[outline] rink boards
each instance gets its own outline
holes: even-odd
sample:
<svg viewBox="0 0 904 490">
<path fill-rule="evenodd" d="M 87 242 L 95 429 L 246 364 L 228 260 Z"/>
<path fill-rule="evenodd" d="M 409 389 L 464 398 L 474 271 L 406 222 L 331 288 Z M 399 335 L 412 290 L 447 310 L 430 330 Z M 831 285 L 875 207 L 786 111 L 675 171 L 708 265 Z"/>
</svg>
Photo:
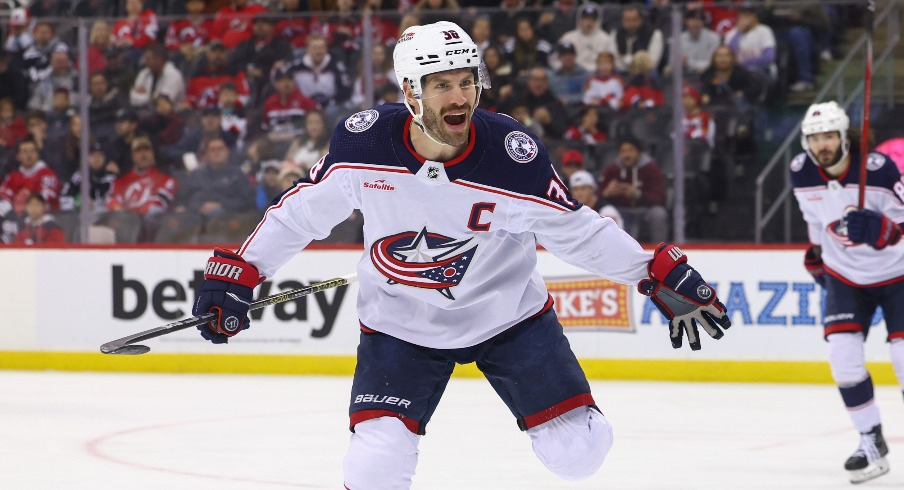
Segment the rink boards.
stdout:
<svg viewBox="0 0 904 490">
<path fill-rule="evenodd" d="M 0 267 L 6 279 L 0 285 L 0 369 L 48 369 L 114 371 L 321 374 L 352 374 L 358 335 L 355 301 L 357 285 L 331 290 L 255 312 L 251 329 L 222 346 L 209 345 L 192 329 L 147 341 L 153 351 L 142 356 L 104 356 L 97 351 L 101 343 L 187 317 L 210 250 L 202 249 L 141 248 L 0 249 Z M 702 351 L 672 350 L 663 319 L 651 303 L 632 288 L 596 278 L 540 250 L 539 264 L 573 348 L 591 379 L 616 379 L 788 382 L 830 382 L 821 332 L 822 292 L 802 267 L 802 247 L 716 248 L 687 246 L 690 262 L 714 285 L 730 312 L 733 326 L 719 342 L 704 336 Z M 302 252 L 256 290 L 260 297 L 355 271 L 361 249 L 316 249 Z M 881 383 L 894 382 L 888 359 L 884 324 L 877 314 L 867 346 L 867 358 L 873 365 L 873 378 Z M 462 366 L 455 373 L 468 376 L 480 375 L 472 366 Z"/>
</svg>

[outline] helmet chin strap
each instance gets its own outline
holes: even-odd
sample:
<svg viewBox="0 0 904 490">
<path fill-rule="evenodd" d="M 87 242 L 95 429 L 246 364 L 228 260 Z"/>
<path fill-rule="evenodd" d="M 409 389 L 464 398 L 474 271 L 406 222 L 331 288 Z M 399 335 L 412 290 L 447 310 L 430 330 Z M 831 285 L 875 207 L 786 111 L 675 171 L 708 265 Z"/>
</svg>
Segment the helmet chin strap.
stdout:
<svg viewBox="0 0 904 490">
<path fill-rule="evenodd" d="M 824 168 L 827 172 L 834 173 L 833 170 L 844 162 L 849 153 L 850 143 L 845 134 L 841 133 L 841 137 L 842 141 L 840 147 L 841 153 L 838 159 L 831 165 Z M 809 144 L 806 144 L 805 151 L 812 161 L 818 164 L 819 161 L 809 148 Z"/>
<path fill-rule="evenodd" d="M 432 136 L 423 123 L 423 110 L 424 106 L 422 101 L 419 100 L 418 109 L 417 113 L 414 111 L 406 98 L 404 102 L 409 111 L 412 115 L 412 119 L 415 125 L 432 141 L 437 144 L 445 146 L 454 146 L 447 143 L 443 142 Z"/>
<path fill-rule="evenodd" d="M 453 145 L 440 141 L 431 135 L 423 122 L 424 103 L 422 98 L 417 98 L 418 104 L 418 109 L 416 112 L 409 103 L 406 95 L 403 101 L 406 107 L 412 115 L 412 119 L 414 123 L 430 140 L 439 145 L 452 147 Z M 474 107 L 472 107 L 470 115 L 473 115 L 480 98 L 482 87 L 476 87 L 477 93 Z"/>
</svg>

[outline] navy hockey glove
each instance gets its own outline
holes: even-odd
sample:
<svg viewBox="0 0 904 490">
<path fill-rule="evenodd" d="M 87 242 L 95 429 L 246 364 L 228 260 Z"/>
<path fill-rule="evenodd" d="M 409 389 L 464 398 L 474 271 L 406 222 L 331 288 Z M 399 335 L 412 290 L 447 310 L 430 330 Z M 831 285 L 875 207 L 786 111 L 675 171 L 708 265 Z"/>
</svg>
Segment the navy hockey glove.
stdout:
<svg viewBox="0 0 904 490">
<path fill-rule="evenodd" d="M 686 256 L 677 246 L 660 243 L 654 253 L 654 257 L 648 264 L 649 279 L 641 281 L 638 285 L 639 292 L 650 297 L 653 302 L 669 321 L 670 337 L 673 348 L 680 348 L 686 331 L 691 350 L 701 349 L 697 324 L 701 325 L 712 338 L 719 339 L 724 335 L 722 329 L 730 328 L 731 324 L 723 304 L 719 302 L 714 290 L 705 282 L 697 271 L 688 265 Z"/>
<path fill-rule="evenodd" d="M 899 225 L 878 212 L 866 209 L 857 209 L 849 212 L 845 215 L 849 239 L 854 243 L 867 243 L 875 249 L 880 250 L 890 245 L 895 245 L 902 238 L 902 231 Z"/>
<path fill-rule="evenodd" d="M 197 327 L 204 338 L 216 344 L 227 343 L 228 339 L 251 325 L 248 315 L 254 287 L 261 282 L 257 268 L 246 262 L 238 255 L 225 249 L 217 248 L 207 263 L 203 282 L 200 288 L 193 310 L 193 315 L 202 315 L 212 311 L 218 315 L 215 320 Z"/>
<path fill-rule="evenodd" d="M 825 288 L 825 271 L 823 262 L 821 258 L 821 246 L 811 244 L 805 253 L 804 262 L 805 268 L 819 285 Z"/>
</svg>

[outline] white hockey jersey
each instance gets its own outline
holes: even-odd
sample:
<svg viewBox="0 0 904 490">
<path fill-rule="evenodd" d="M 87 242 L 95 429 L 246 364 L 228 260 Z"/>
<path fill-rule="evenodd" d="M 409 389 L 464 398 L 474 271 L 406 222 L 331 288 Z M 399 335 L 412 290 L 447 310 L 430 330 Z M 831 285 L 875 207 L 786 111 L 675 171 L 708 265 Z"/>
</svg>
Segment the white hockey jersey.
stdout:
<svg viewBox="0 0 904 490">
<path fill-rule="evenodd" d="M 268 277 L 314 239 L 324 238 L 356 208 L 364 214 L 365 251 L 357 267 L 359 280 L 358 313 L 361 325 L 418 345 L 434 348 L 457 348 L 475 345 L 550 307 L 552 301 L 536 268 L 537 242 L 564 260 L 605 278 L 632 285 L 647 277 L 646 265 L 652 256 L 610 220 L 575 201 L 553 169 L 543 144 L 512 118 L 478 109 L 472 119 L 469 148 L 458 159 L 444 163 L 425 160 L 414 151 L 408 134 L 411 118 L 403 104 L 386 104 L 351 116 L 335 128 L 328 153 L 311 169 L 309 182 L 300 181 L 277 200 L 239 251 L 245 260 L 257 266 L 261 274 Z"/>
<path fill-rule="evenodd" d="M 877 251 L 867 244 L 853 244 L 848 238 L 842 217 L 847 207 L 857 207 L 859 191 L 858 187 L 860 163 L 859 151 L 851 150 L 849 169 L 837 179 L 832 179 L 805 153 L 798 154 L 790 163 L 791 180 L 799 206 L 807 223 L 811 243 L 822 246 L 822 258 L 825 266 L 832 275 L 848 283 L 859 286 L 876 286 L 904 279 L 904 241 Z M 904 223 L 904 181 L 895 164 L 887 156 L 877 153 L 870 153 L 867 160 L 867 180 L 865 202 L 865 208 L 881 213 L 897 223 Z"/>
</svg>

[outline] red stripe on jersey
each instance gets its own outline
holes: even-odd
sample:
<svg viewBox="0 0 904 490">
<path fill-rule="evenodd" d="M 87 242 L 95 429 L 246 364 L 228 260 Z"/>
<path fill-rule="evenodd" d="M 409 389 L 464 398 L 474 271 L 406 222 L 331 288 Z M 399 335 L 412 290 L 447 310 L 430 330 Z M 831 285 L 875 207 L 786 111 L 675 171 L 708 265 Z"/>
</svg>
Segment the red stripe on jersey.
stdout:
<svg viewBox="0 0 904 490">
<path fill-rule="evenodd" d="M 368 170 L 380 172 L 401 173 L 412 174 L 407 168 L 388 167 L 377 165 L 351 164 L 334 164 L 327 169 L 327 171 L 318 182 L 325 180 L 335 169 L 347 169 Z"/>
<path fill-rule="evenodd" d="M 576 408 L 583 406 L 594 405 L 594 401 L 590 393 L 584 393 L 562 401 L 553 406 L 535 414 L 524 417 L 523 422 L 524 430 L 537 426 Z"/>
<path fill-rule="evenodd" d="M 885 286 L 891 284 L 904 280 L 904 276 L 901 276 L 884 281 L 865 285 L 855 283 L 842 276 L 839 272 L 833 270 L 827 266 L 823 265 L 825 271 L 840 281 L 852 287 L 865 288 Z"/>
<path fill-rule="evenodd" d="M 377 331 L 367 327 L 364 325 L 359 323 L 360 329 L 362 332 L 371 334 L 376 333 L 377 333 Z"/>
<path fill-rule="evenodd" d="M 904 332 L 893 332 L 888 335 L 887 339 L 890 340 L 900 338 L 904 338 Z"/>
<path fill-rule="evenodd" d="M 299 192 L 304 188 L 312 186 L 314 184 L 298 184 L 294 189 L 284 194 L 277 204 L 268 208 L 263 217 L 250 236 L 246 240 L 237 253 L 241 256 L 250 244 L 266 221 L 271 210 L 281 207 L 287 198 Z"/>
<path fill-rule="evenodd" d="M 407 417 L 400 413 L 387 410 L 374 409 L 370 410 L 362 410 L 350 414 L 350 424 L 349 429 L 353 431 L 356 424 L 381 417 L 391 417 L 400 419 L 403 423 L 412 433 L 420 435 L 420 423 L 413 419 Z"/>
<path fill-rule="evenodd" d="M 476 189 L 498 194 L 508 197 L 529 201 L 533 202 L 564 211 L 573 211 L 571 209 L 543 199 L 532 196 L 517 194 L 492 187 L 482 185 L 461 180 L 455 180 L 452 183 Z"/>
<path fill-rule="evenodd" d="M 469 144 L 465 151 L 457 157 L 447 162 L 444 162 L 444 167 L 449 167 L 459 163 L 469 156 L 474 147 L 476 136 L 476 129 L 472 120 L 469 129 Z M 413 117 L 410 113 L 406 121 L 403 133 L 403 141 L 406 147 L 415 158 L 423 164 L 428 160 L 422 156 L 414 149 L 410 140 L 410 129 Z"/>
</svg>

